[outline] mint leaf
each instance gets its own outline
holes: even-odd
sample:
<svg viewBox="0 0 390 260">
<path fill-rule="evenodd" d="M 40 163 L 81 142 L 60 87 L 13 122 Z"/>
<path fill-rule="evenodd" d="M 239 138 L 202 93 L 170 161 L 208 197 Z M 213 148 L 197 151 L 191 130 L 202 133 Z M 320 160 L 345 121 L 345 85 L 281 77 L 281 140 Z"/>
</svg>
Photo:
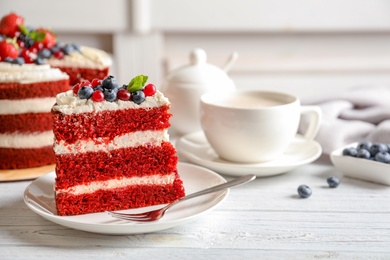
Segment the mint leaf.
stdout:
<svg viewBox="0 0 390 260">
<path fill-rule="evenodd" d="M 40 42 L 44 40 L 46 35 L 46 33 L 45 32 L 35 31 L 29 31 L 29 30 L 26 26 L 22 25 L 20 25 L 18 26 L 22 33 L 23 34 L 29 37 L 35 42 Z"/>
<path fill-rule="evenodd" d="M 127 87 L 127 90 L 130 92 L 134 92 L 142 89 L 146 82 L 147 82 L 148 76 L 141 75 L 137 75 L 139 76 L 134 77 L 129 83 Z"/>
<path fill-rule="evenodd" d="M 32 31 L 29 36 L 33 41 L 38 42 L 43 41 L 46 35 L 44 32 Z"/>
<path fill-rule="evenodd" d="M 148 76 L 144 76 L 143 74 L 143 81 L 142 85 L 144 86 L 148 79 Z"/>
<path fill-rule="evenodd" d="M 24 35 L 28 35 L 29 34 L 29 30 L 26 26 L 22 25 L 20 25 L 18 26 L 20 30 Z"/>
</svg>

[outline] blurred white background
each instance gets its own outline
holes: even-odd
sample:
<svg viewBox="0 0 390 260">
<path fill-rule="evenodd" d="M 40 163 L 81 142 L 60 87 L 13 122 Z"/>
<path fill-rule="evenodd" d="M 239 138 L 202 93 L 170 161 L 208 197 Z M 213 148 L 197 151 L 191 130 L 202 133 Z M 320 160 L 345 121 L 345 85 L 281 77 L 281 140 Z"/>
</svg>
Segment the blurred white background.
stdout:
<svg viewBox="0 0 390 260">
<path fill-rule="evenodd" d="M 390 84 L 390 1 L 386 0 L 199 0 L 72 0 L 61 1 L 41 0 L 29 1 L 21 0 L 0 0 L 0 17 L 14 11 L 23 16 L 27 25 L 47 27 L 53 30 L 61 42 L 72 42 L 101 48 L 112 54 L 114 59 L 113 74 L 117 76 L 121 82 L 126 82 L 136 74 L 150 75 L 150 81 L 160 85 L 168 72 L 189 62 L 189 54 L 192 49 L 200 47 L 208 53 L 208 62 L 222 67 L 230 54 L 234 51 L 239 52 L 239 59 L 229 73 L 238 88 L 255 88 L 285 90 L 303 96 L 327 92 L 331 92 L 358 85 Z"/>
</svg>

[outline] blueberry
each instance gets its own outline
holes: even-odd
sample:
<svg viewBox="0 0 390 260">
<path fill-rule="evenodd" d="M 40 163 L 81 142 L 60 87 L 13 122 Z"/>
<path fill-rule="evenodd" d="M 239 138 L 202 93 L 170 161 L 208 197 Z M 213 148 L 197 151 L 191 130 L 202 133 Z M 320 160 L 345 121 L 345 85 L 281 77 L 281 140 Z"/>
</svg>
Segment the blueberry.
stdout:
<svg viewBox="0 0 390 260">
<path fill-rule="evenodd" d="M 388 152 L 388 146 L 386 144 L 376 143 L 375 144 L 371 144 L 373 145 L 371 146 L 369 151 L 370 151 L 371 156 L 374 157 L 377 153 L 384 152 Z"/>
<path fill-rule="evenodd" d="M 330 188 L 335 188 L 340 184 L 340 180 L 337 177 L 333 176 L 328 178 L 327 177 L 327 182 Z"/>
<path fill-rule="evenodd" d="M 380 152 L 376 154 L 374 158 L 375 161 L 385 163 L 390 163 L 390 154 L 387 152 Z"/>
<path fill-rule="evenodd" d="M 74 45 L 70 44 L 66 44 L 62 47 L 62 51 L 63 51 L 65 55 L 69 55 L 70 53 L 75 51 Z"/>
<path fill-rule="evenodd" d="M 300 185 L 297 190 L 300 197 L 303 198 L 307 198 L 311 196 L 312 192 L 312 191 L 309 186 L 305 185 Z"/>
<path fill-rule="evenodd" d="M 141 104 L 145 99 L 145 95 L 143 91 L 141 90 L 137 90 L 139 91 L 136 91 L 132 93 L 131 92 L 132 100 L 133 102 L 137 104 Z"/>
<path fill-rule="evenodd" d="M 4 60 L 4 62 L 10 63 L 14 63 L 14 59 L 9 57 L 6 57 Z"/>
<path fill-rule="evenodd" d="M 80 99 L 89 99 L 93 93 L 93 89 L 91 87 L 87 86 L 85 86 L 81 87 L 78 91 L 78 95 Z"/>
<path fill-rule="evenodd" d="M 24 40 L 25 46 L 25 48 L 30 48 L 34 43 L 33 39 L 29 38 L 31 37 L 26 36 Z"/>
<path fill-rule="evenodd" d="M 18 37 L 23 43 L 24 41 L 25 47 L 25 48 L 29 48 L 34 44 L 34 40 L 30 37 L 26 35 L 22 34 Z"/>
<path fill-rule="evenodd" d="M 372 143 L 369 141 L 361 141 L 363 142 L 359 142 L 357 146 L 358 151 L 360 149 L 365 149 L 369 151 L 371 146 L 372 146 Z"/>
<path fill-rule="evenodd" d="M 104 90 L 102 86 L 100 85 L 93 88 L 94 92 L 95 91 L 99 90 L 103 92 L 104 92 Z"/>
<path fill-rule="evenodd" d="M 102 86 L 107 89 L 114 89 L 119 87 L 119 85 L 113 76 L 109 75 L 111 76 L 106 77 L 102 82 Z"/>
<path fill-rule="evenodd" d="M 20 65 L 25 64 L 25 62 L 24 58 L 20 57 L 18 57 L 11 62 L 14 64 Z"/>
<path fill-rule="evenodd" d="M 346 156 L 350 156 L 355 157 L 357 156 L 357 149 L 353 147 L 349 147 L 351 148 L 346 148 L 344 149 L 342 154 Z"/>
<path fill-rule="evenodd" d="M 117 98 L 117 93 L 116 89 L 110 89 L 106 88 L 105 90 L 104 88 L 104 96 L 106 101 L 112 102 L 116 100 Z"/>
<path fill-rule="evenodd" d="M 50 58 L 52 54 L 50 50 L 46 48 L 43 49 L 38 52 L 38 57 L 45 59 L 46 59 Z"/>
<path fill-rule="evenodd" d="M 59 42 L 57 42 L 54 47 L 53 46 L 50 50 L 53 54 L 61 50 L 61 46 Z"/>
<path fill-rule="evenodd" d="M 34 63 L 38 65 L 42 65 L 45 64 L 45 60 L 42 58 L 38 57 L 38 58 L 34 60 Z"/>
<path fill-rule="evenodd" d="M 369 159 L 371 156 L 370 152 L 368 150 L 364 149 L 358 149 L 356 157 L 359 158 Z"/>
<path fill-rule="evenodd" d="M 78 44 L 75 44 L 73 43 L 71 44 L 74 50 L 80 52 L 81 52 L 80 47 Z"/>
</svg>

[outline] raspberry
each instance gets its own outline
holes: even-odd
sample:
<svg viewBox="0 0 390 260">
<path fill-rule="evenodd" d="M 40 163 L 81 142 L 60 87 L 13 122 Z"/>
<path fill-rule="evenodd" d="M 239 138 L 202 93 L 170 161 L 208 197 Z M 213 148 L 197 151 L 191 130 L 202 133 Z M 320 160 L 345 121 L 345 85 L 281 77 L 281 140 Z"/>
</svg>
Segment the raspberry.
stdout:
<svg viewBox="0 0 390 260">
<path fill-rule="evenodd" d="M 81 86 L 80 87 L 80 83 L 78 83 L 74 85 L 73 88 L 73 93 L 76 95 L 78 95 L 78 92 Z"/>
<path fill-rule="evenodd" d="M 92 87 L 91 82 L 87 81 L 89 80 L 85 80 L 80 83 L 80 87 L 86 86 L 91 87 Z"/>
<path fill-rule="evenodd" d="M 124 101 L 129 101 L 131 99 L 131 95 L 130 92 L 125 89 L 120 89 L 117 94 L 117 98 Z"/>
<path fill-rule="evenodd" d="M 37 54 L 38 52 L 44 48 L 44 44 L 41 42 L 36 42 L 32 45 L 33 46 L 29 48 L 30 51 Z"/>
<path fill-rule="evenodd" d="M 60 60 L 64 58 L 65 54 L 61 51 L 58 51 L 54 53 L 53 56 L 58 59 Z"/>
<path fill-rule="evenodd" d="M 44 47 L 50 49 L 54 47 L 56 43 L 56 36 L 49 30 L 42 28 L 40 28 L 35 31 L 37 32 L 41 32 L 45 34 L 45 36 L 42 42 L 44 45 Z"/>
<path fill-rule="evenodd" d="M 15 13 L 10 13 L 2 18 L 0 21 L 0 34 L 2 34 L 12 38 L 17 36 L 20 35 L 19 25 L 23 25 L 24 23 L 24 18 L 20 16 Z"/>
<path fill-rule="evenodd" d="M 153 84 L 149 84 L 145 86 L 143 90 L 143 91 L 146 97 L 147 96 L 153 96 L 156 92 L 156 88 Z"/>
<path fill-rule="evenodd" d="M 104 101 L 104 93 L 102 91 L 98 90 L 96 91 L 94 91 L 91 97 L 91 99 L 95 102 L 100 102 Z"/>
<path fill-rule="evenodd" d="M 24 59 L 25 63 L 34 63 L 34 60 L 32 56 L 31 57 L 31 52 L 27 49 L 23 49 L 21 52 L 21 57 Z"/>
<path fill-rule="evenodd" d="M 94 88 L 100 85 L 101 85 L 101 80 L 96 78 L 95 78 L 91 81 L 91 85 L 93 89 Z"/>
<path fill-rule="evenodd" d="M 18 57 L 18 51 L 14 44 L 10 43 L 5 40 L 4 40 L 0 42 L 0 61 L 4 61 L 7 57 L 14 59 Z"/>
</svg>

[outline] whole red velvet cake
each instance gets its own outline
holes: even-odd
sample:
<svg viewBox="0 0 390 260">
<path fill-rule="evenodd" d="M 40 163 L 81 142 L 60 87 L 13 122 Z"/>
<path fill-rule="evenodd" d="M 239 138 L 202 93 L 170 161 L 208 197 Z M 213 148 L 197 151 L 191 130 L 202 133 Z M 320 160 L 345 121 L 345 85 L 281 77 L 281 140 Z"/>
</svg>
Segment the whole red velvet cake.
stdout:
<svg viewBox="0 0 390 260">
<path fill-rule="evenodd" d="M 74 215 L 111 210 L 118 210 L 141 207 L 171 202 L 184 196 L 184 188 L 177 170 L 178 159 L 174 147 L 169 141 L 169 137 L 167 131 L 171 114 L 169 113 L 170 103 L 152 84 L 144 85 L 148 77 L 140 75 L 136 77 L 127 85 L 119 85 L 111 75 L 103 80 L 95 80 L 74 85 L 74 89 L 57 95 L 56 103 L 52 109 L 54 125 L 54 149 L 56 157 L 56 163 L 55 198 L 58 215 Z"/>
<path fill-rule="evenodd" d="M 48 65 L 40 65 L 26 64 L 20 65 L 5 63 L 0 63 L 0 169 L 16 169 L 37 167 L 56 163 L 52 147 L 53 134 L 52 129 L 51 107 L 55 102 L 55 98 L 57 93 L 69 90 L 69 76 L 57 69 L 53 69 Z"/>
<path fill-rule="evenodd" d="M 56 36 L 49 30 L 42 28 L 32 28 L 24 25 L 24 18 L 14 13 L 10 13 L 0 19 L 0 164 L 0 169 L 17 169 L 37 167 L 56 163 L 51 143 L 53 139 L 51 109 L 55 102 L 56 94 L 69 90 L 71 85 L 84 80 L 90 80 L 107 76 L 111 60 L 107 53 L 97 49 L 73 44 L 63 44 L 57 41 Z"/>
</svg>

